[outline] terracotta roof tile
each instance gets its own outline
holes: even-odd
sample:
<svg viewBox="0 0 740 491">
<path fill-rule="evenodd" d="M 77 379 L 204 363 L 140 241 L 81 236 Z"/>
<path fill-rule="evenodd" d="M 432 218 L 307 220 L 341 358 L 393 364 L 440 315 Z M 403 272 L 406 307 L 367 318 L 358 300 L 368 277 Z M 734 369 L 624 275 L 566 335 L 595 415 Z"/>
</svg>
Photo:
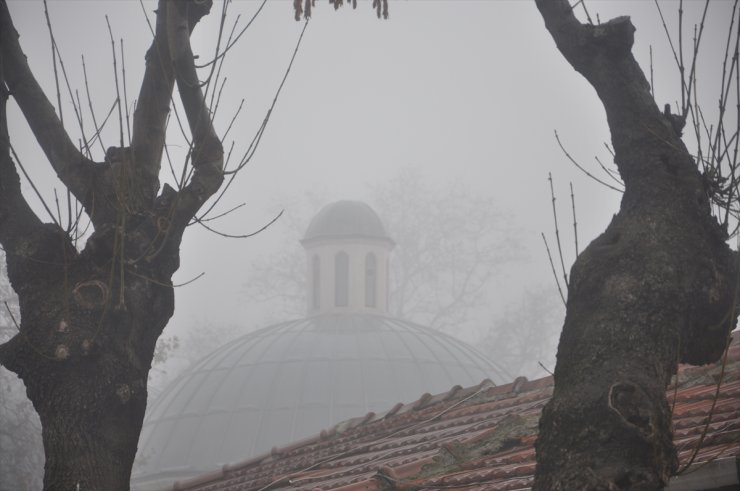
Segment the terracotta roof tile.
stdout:
<svg viewBox="0 0 740 491">
<path fill-rule="evenodd" d="M 510 384 L 495 386 L 487 379 L 477 386 L 465 388 L 457 386 L 444 393 L 435 395 L 425 394 L 412 403 L 398 404 L 384 414 L 369 413 L 344 422 L 317 435 L 244 462 L 226 466 L 212 473 L 177 484 L 169 489 L 196 491 L 334 490 L 339 491 L 411 490 L 418 491 L 444 489 L 500 491 L 526 490 L 531 486 L 535 465 L 534 442 L 536 438 L 539 414 L 552 393 L 553 377 L 547 377 L 532 381 L 520 377 Z M 681 367 L 677 378 L 679 389 L 669 388 L 666 394 L 670 404 L 674 400 L 674 438 L 682 465 L 692 461 L 695 469 L 712 460 L 740 456 L 740 343 L 734 343 L 728 351 L 722 384 L 717 394 L 717 381 L 723 371 L 721 363 L 698 367 Z"/>
</svg>

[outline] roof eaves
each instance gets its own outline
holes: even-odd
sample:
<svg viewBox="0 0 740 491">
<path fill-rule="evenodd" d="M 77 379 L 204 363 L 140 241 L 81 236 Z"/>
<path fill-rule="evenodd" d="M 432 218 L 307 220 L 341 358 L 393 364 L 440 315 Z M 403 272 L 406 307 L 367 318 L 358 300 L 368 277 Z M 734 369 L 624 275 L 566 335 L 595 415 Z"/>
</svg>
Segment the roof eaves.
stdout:
<svg viewBox="0 0 740 491">
<path fill-rule="evenodd" d="M 665 491 L 694 491 L 709 490 L 732 489 L 740 483 L 740 460 L 735 457 L 731 458 L 720 459 L 710 462 L 696 465 L 696 470 L 689 469 L 687 473 L 672 478 Z"/>
</svg>

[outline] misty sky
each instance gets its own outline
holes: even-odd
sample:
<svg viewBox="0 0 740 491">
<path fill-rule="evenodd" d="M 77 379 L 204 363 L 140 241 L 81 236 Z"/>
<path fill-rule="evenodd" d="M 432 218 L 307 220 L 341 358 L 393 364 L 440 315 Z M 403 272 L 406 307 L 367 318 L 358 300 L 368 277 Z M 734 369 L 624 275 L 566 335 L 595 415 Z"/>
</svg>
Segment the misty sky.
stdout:
<svg viewBox="0 0 740 491">
<path fill-rule="evenodd" d="M 212 225 L 232 235 L 255 231 L 282 209 L 291 214 L 307 192 L 318 191 L 330 199 L 370 199 L 369 188 L 391 178 L 404 166 L 416 169 L 438 187 L 459 181 L 476 193 L 493 198 L 518 230 L 528 258 L 505 269 L 490 295 L 490 303 L 501 307 L 516 300 L 527 289 L 553 283 L 540 232 L 553 233 L 548 172 L 553 172 L 563 224 L 570 224 L 568 181 L 575 186 L 582 247 L 604 229 L 619 203 L 619 195 L 593 182 L 577 170 L 559 150 L 553 134 L 556 128 L 571 154 L 593 173 L 601 173 L 593 157 L 611 161 L 603 143 L 610 140 L 604 112 L 592 88 L 568 65 L 556 49 L 532 0 L 478 0 L 390 1 L 390 20 L 378 21 L 368 5 L 338 11 L 319 0 L 300 51 L 255 158 L 237 179 L 221 210 L 246 201 L 245 207 Z M 164 334 L 175 334 L 200 323 L 245 325 L 245 331 L 255 328 L 252 313 L 243 307 L 245 274 L 251 262 L 280 248 L 296 247 L 279 225 L 247 241 L 224 239 L 193 226 L 182 243 L 182 266 L 174 281 L 182 283 L 205 271 L 205 277 L 177 291 L 177 311 Z M 124 38 L 128 100 L 135 100 L 144 65 L 142 57 L 152 38 L 138 1 L 56 1 L 48 2 L 53 26 L 73 88 L 78 88 L 86 110 L 80 56 L 84 54 L 99 120 L 116 98 L 106 17 L 108 13 L 115 39 Z M 227 140 L 236 139 L 235 152 L 242 153 L 263 119 L 304 23 L 293 21 L 292 1 L 271 0 L 230 54 L 227 79 L 216 128 L 222 133 L 242 98 L 245 110 Z M 650 44 L 654 49 L 656 98 L 659 104 L 676 101 L 678 85 L 675 66 L 654 3 L 646 0 L 622 1 L 587 1 L 591 15 L 604 21 L 620 14 L 630 15 L 637 28 L 635 55 L 648 73 Z M 41 1 L 10 1 L 10 10 L 32 67 L 50 99 L 55 95 L 48 34 Z M 731 0 L 715 0 L 708 13 L 699 85 L 709 111 L 714 106 Z M 16 107 L 12 103 L 9 117 L 14 147 L 49 201 L 53 203 L 51 168 L 37 147 Z M 206 61 L 213 52 L 220 8 L 218 3 L 210 16 L 195 28 L 193 51 Z M 236 1 L 231 4 L 229 25 L 241 13 L 241 26 L 258 8 L 258 1 Z M 689 34 L 704 2 L 687 1 L 685 17 Z M 104 146 L 117 145 L 117 121 L 105 131 Z M 677 2 L 661 2 L 670 23 L 676 19 Z M 571 226 L 563 225 L 569 263 L 573 257 Z M 77 140 L 71 105 L 64 105 L 65 122 Z M 143 2 L 151 18 L 156 1 Z M 103 151 L 96 145 L 94 158 L 102 161 Z M 28 192 L 28 200 L 40 211 L 37 200 Z M 170 124 L 176 145 L 176 125 Z"/>
</svg>

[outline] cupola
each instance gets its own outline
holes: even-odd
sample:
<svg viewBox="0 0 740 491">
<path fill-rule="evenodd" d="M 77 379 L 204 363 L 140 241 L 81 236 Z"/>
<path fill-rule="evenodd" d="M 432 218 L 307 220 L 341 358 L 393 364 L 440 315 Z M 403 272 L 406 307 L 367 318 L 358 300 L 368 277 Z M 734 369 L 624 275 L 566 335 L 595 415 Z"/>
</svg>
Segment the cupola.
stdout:
<svg viewBox="0 0 740 491">
<path fill-rule="evenodd" d="M 301 243 L 306 250 L 308 287 L 308 314 L 337 313 L 388 313 L 388 278 L 389 274 L 388 255 L 395 244 L 386 232 L 382 222 L 373 209 L 364 202 L 344 200 L 326 205 L 312 220 Z"/>
</svg>

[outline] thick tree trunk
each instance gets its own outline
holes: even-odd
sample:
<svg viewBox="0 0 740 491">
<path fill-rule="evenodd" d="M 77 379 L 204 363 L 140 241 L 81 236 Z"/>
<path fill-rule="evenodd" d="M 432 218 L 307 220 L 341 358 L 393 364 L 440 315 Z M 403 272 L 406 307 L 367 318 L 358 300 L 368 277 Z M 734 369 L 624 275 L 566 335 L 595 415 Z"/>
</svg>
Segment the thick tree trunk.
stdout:
<svg viewBox="0 0 740 491">
<path fill-rule="evenodd" d="M 51 490 L 87 489 L 127 489 L 145 409 L 147 378 L 157 338 L 173 313 L 174 299 L 168 277 L 153 269 L 137 268 L 122 277 L 115 261 L 97 265 L 95 254 L 77 255 L 63 232 L 48 226 L 45 234 L 7 251 L 9 276 L 32 279 L 21 284 L 17 282 L 23 328 L 22 333 L 0 348 L 0 361 L 24 380 L 28 395 L 41 419 L 46 458 L 44 488 Z"/>
<path fill-rule="evenodd" d="M 680 361 L 701 364 L 717 360 L 737 319 L 733 311 L 737 268 L 725 234 L 711 214 L 709 198 L 697 167 L 668 118 L 657 109 L 645 78 L 631 54 L 634 28 L 628 18 L 619 18 L 598 26 L 579 24 L 565 0 L 536 0 L 547 27 L 566 59 L 593 85 L 606 109 L 617 165 L 626 187 L 620 210 L 606 230 L 578 258 L 571 271 L 566 320 L 559 344 L 553 397 L 543 411 L 537 445 L 536 490 L 661 490 L 678 465 L 671 432 L 671 412 L 664 393 Z"/>
</svg>

